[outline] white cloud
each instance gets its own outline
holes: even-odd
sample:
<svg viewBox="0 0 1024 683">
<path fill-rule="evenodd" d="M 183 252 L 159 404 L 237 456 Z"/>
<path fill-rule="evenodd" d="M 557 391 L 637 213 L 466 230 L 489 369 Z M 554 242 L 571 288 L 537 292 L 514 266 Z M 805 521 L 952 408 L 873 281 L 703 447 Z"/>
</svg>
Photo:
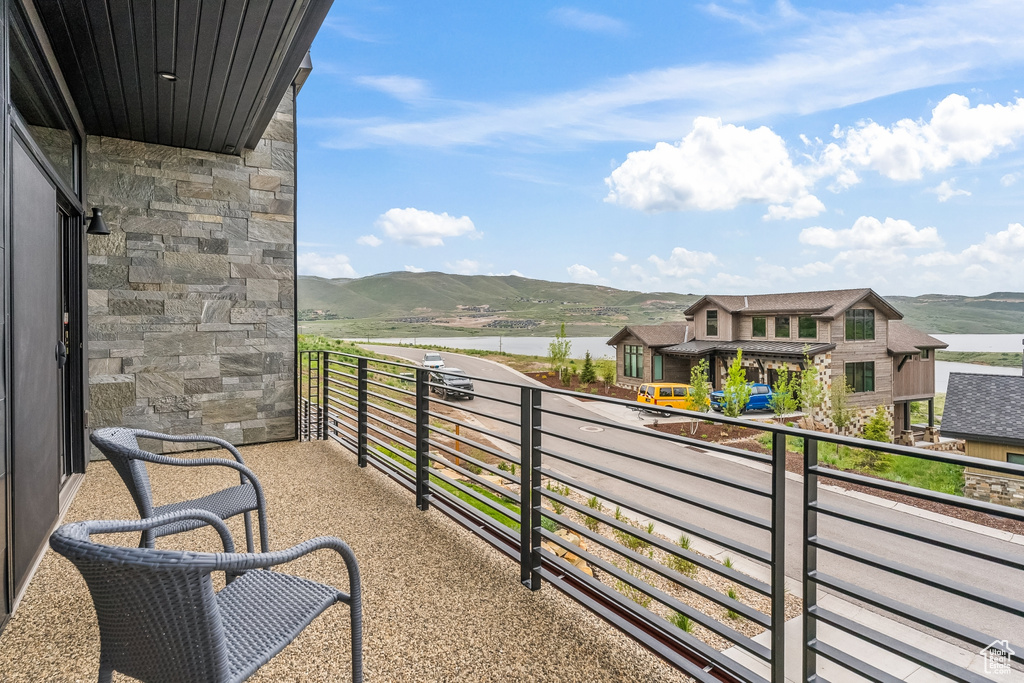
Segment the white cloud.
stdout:
<svg viewBox="0 0 1024 683">
<path fill-rule="evenodd" d="M 480 268 L 480 263 L 477 261 L 469 259 L 464 259 L 449 263 L 451 262 L 445 264 L 448 269 L 457 274 L 464 275 L 473 275 L 478 273 Z"/>
<path fill-rule="evenodd" d="M 384 93 L 404 102 L 414 103 L 426 99 L 429 95 L 429 87 L 426 81 L 418 78 L 396 75 L 388 75 L 384 76 L 362 76 L 354 78 L 356 83 L 365 87 Z"/>
<path fill-rule="evenodd" d="M 941 171 L 961 162 L 976 164 L 1006 148 L 1011 148 L 1024 134 L 1024 97 L 1009 104 L 980 104 L 972 108 L 967 97 L 951 93 L 933 109 L 930 121 L 903 119 L 887 127 L 869 120 L 844 131 L 835 131 L 833 135 L 842 141 L 829 144 L 821 157 L 830 172 L 837 172 L 840 167 L 873 170 L 893 180 L 909 180 L 921 178 L 925 172 Z"/>
<path fill-rule="evenodd" d="M 589 12 L 574 8 L 562 7 L 551 11 L 550 16 L 558 23 L 566 27 L 593 33 L 622 34 L 627 32 L 627 25 L 620 20 L 605 15 Z"/>
<path fill-rule="evenodd" d="M 681 126 L 701 113 L 712 112 L 729 121 L 755 121 L 787 114 L 803 115 L 843 107 L 888 95 L 1010 71 L 1024 61 L 1024 42 L 1019 39 L 1019 27 L 1024 24 L 1024 4 L 1016 0 L 989 0 L 983 9 L 963 0 L 938 0 L 926 3 L 895 4 L 877 11 L 839 12 L 831 9 L 807 10 L 799 22 L 782 39 L 771 42 L 780 48 L 754 61 L 692 63 L 630 73 L 566 92 L 532 98 L 512 98 L 499 102 L 448 102 L 449 111 L 435 118 L 418 120 L 342 119 L 305 120 L 336 129 L 340 136 L 324 144 L 340 148 L 378 144 L 427 146 L 517 144 L 517 138 L 528 137 L 563 146 L 574 141 L 642 141 L 679 139 Z"/>
<path fill-rule="evenodd" d="M 380 238 L 372 234 L 370 234 L 361 236 L 356 240 L 357 244 L 363 245 L 371 247 L 376 247 L 382 244 L 383 242 Z"/>
<path fill-rule="evenodd" d="M 806 217 L 816 215 L 825 209 L 820 201 L 808 192 L 814 180 L 794 166 L 784 141 L 767 127 L 751 130 L 730 124 L 723 125 L 720 119 L 697 117 L 691 132 L 677 144 L 659 142 L 653 149 L 631 152 L 625 161 L 605 179 L 609 192 L 605 200 L 648 212 L 675 210 L 715 210 L 732 209 L 742 203 L 769 203 L 769 217 Z"/>
<path fill-rule="evenodd" d="M 444 238 L 464 236 L 476 238 L 481 236 L 468 216 L 457 218 L 446 213 L 437 214 L 432 212 L 413 208 L 399 209 L 394 207 L 380 216 L 375 224 L 388 237 L 403 244 L 420 247 L 444 246 Z"/>
<path fill-rule="evenodd" d="M 654 265 L 660 274 L 667 277 L 682 278 L 705 272 L 710 265 L 718 263 L 718 259 L 711 253 L 707 252 L 691 251 L 681 247 L 676 247 L 671 252 L 668 259 L 663 259 L 653 254 L 647 260 Z"/>
<path fill-rule="evenodd" d="M 804 244 L 834 249 L 849 248 L 874 250 L 879 251 L 897 248 L 925 248 L 941 246 L 942 242 L 935 228 L 929 227 L 918 229 L 906 220 L 886 218 L 884 222 L 870 216 L 860 216 L 849 229 L 830 229 L 819 226 L 807 228 L 800 232 L 799 241 Z"/>
<path fill-rule="evenodd" d="M 427 271 L 423 268 L 419 267 L 410 265 L 404 265 L 404 272 L 417 273 L 423 273 Z"/>
<path fill-rule="evenodd" d="M 942 181 L 939 185 L 934 188 L 927 190 L 936 194 L 939 202 L 943 203 L 955 196 L 971 196 L 972 192 L 962 189 L 954 188 L 955 178 L 946 181 Z"/>
<path fill-rule="evenodd" d="M 982 241 L 956 253 L 945 251 L 934 252 L 918 256 L 914 261 L 915 265 L 928 267 L 933 266 L 959 266 L 974 267 L 973 274 L 980 274 L 982 270 L 990 272 L 993 268 L 1010 276 L 1011 280 L 1018 283 L 1022 282 L 1020 265 L 1024 258 L 1024 227 L 1020 223 L 1008 224 L 1007 229 L 993 234 L 987 233 Z"/>
<path fill-rule="evenodd" d="M 612 255 L 611 260 L 615 262 L 620 262 L 618 263 L 629 261 L 628 257 L 620 253 L 617 252 Z"/>
<path fill-rule="evenodd" d="M 1002 187 L 1009 187 L 1015 184 L 1020 178 L 1022 174 L 1021 172 L 1015 172 L 1003 175 L 1000 179 L 1000 183 Z"/>
<path fill-rule="evenodd" d="M 599 276 L 598 272 L 582 264 L 573 264 L 566 269 L 572 281 L 577 282 L 594 284 L 605 281 Z"/>
<path fill-rule="evenodd" d="M 833 272 L 834 268 L 833 264 L 817 261 L 800 266 L 797 266 L 790 269 L 793 275 L 800 277 L 814 277 Z"/>
<path fill-rule="evenodd" d="M 297 260 L 297 270 L 300 275 L 312 275 L 327 278 L 353 278 L 360 277 L 351 265 L 347 256 L 343 254 L 338 254 L 331 256 L 322 255 L 312 252 L 299 254 Z"/>
</svg>

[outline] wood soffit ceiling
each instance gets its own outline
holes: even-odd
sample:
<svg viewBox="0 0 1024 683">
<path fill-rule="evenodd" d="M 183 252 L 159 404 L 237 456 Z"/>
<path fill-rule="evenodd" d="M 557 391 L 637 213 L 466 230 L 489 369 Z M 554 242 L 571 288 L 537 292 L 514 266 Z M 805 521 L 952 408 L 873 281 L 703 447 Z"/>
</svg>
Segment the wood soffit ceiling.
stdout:
<svg viewBox="0 0 1024 683">
<path fill-rule="evenodd" d="M 333 0 L 45 0 L 36 6 L 87 133 L 214 152 L 240 154 L 243 148 L 254 148 L 295 76 Z M 175 75 L 173 82 L 160 76 L 161 71 Z"/>
</svg>

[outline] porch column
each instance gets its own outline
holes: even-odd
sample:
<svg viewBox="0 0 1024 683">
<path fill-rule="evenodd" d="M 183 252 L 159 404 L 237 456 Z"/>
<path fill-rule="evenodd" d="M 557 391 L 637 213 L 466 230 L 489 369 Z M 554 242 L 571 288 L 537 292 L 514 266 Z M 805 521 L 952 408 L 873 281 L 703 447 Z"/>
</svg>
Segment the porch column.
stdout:
<svg viewBox="0 0 1024 683">
<path fill-rule="evenodd" d="M 906 400 L 903 404 L 903 428 L 906 430 L 911 430 L 911 426 L 910 409 L 911 402 Z"/>
<path fill-rule="evenodd" d="M 934 411 L 934 397 L 928 399 L 928 427 L 934 427 L 934 420 L 935 416 Z"/>
</svg>

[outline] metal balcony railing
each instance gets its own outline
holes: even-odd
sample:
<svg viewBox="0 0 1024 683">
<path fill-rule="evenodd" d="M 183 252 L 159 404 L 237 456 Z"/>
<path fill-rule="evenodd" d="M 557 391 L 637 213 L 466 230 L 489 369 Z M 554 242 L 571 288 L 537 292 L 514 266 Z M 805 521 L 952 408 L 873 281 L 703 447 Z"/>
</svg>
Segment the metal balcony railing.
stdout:
<svg viewBox="0 0 1024 683">
<path fill-rule="evenodd" d="M 589 399 L 599 406 L 635 406 L 627 401 L 477 377 L 466 401 L 449 400 L 438 372 L 400 362 L 325 351 L 300 352 L 299 438 L 335 440 L 355 455 L 360 466 L 373 465 L 410 490 L 419 510 L 440 509 L 520 564 L 522 585 L 537 591 L 546 581 L 697 680 L 785 682 L 785 620 L 802 613 L 802 679 L 820 681 L 818 656 L 865 679 L 887 683 L 901 680 L 873 659 L 880 652 L 961 682 L 990 680 L 955 657 L 838 612 L 822 599 L 829 595 L 913 626 L 936 642 L 979 650 L 998 640 L 1008 640 L 1010 666 L 1020 666 L 1024 653 L 1013 619 L 1024 618 L 1019 586 L 1024 585 L 1024 545 L 967 540 L 953 526 L 944 538 L 915 516 L 895 520 L 830 498 L 819 477 L 1024 522 L 1024 511 L 826 467 L 819 460 L 819 443 L 961 466 L 981 467 L 1005 475 L 1024 476 L 1024 467 L 715 415 L 665 409 L 668 414 L 763 431 L 764 452 L 703 441 L 683 430 L 676 435 L 613 419 L 565 399 Z M 786 586 L 787 438 L 802 445 L 802 484 L 791 482 L 790 505 L 801 499 L 802 533 L 790 533 L 790 577 L 801 586 L 800 595 L 789 595 Z M 992 565 L 1000 581 L 1017 583 L 997 591 L 981 589 Z M 963 557 L 978 575 L 974 583 L 955 577 Z M 934 553 L 947 553 L 950 565 L 935 559 Z M 665 540 L 670 531 L 686 538 Z"/>
</svg>

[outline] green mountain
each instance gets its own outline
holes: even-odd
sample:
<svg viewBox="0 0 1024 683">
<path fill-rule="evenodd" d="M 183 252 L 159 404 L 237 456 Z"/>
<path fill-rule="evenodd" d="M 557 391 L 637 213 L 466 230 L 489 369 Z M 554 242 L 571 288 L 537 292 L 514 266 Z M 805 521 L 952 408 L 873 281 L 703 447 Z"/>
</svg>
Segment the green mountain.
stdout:
<svg viewBox="0 0 1024 683">
<path fill-rule="evenodd" d="M 621 290 L 598 285 L 552 282 L 515 276 L 467 276 L 433 272 L 422 273 L 392 272 L 355 279 L 329 279 L 300 275 L 298 282 L 299 319 L 304 332 L 317 332 L 339 336 L 448 336 L 469 334 L 506 335 L 552 334 L 565 321 L 569 335 L 596 336 L 612 333 L 626 324 L 649 324 L 682 319 L 685 308 L 699 297 L 691 294 L 653 293 Z"/>
<path fill-rule="evenodd" d="M 553 335 L 564 321 L 571 336 L 599 336 L 612 334 L 626 324 L 649 324 L 682 319 L 685 308 L 699 297 L 693 294 L 645 293 L 587 284 L 553 282 L 514 276 L 467 276 L 433 272 L 422 273 L 392 272 L 355 279 L 328 279 L 301 275 L 298 280 L 299 319 L 302 331 L 342 337 L 411 337 L 481 335 Z M 915 297 L 893 296 L 886 297 L 916 328 L 933 333 L 1024 333 L 1024 292 L 996 292 L 978 297 L 931 294 Z"/>
</svg>

